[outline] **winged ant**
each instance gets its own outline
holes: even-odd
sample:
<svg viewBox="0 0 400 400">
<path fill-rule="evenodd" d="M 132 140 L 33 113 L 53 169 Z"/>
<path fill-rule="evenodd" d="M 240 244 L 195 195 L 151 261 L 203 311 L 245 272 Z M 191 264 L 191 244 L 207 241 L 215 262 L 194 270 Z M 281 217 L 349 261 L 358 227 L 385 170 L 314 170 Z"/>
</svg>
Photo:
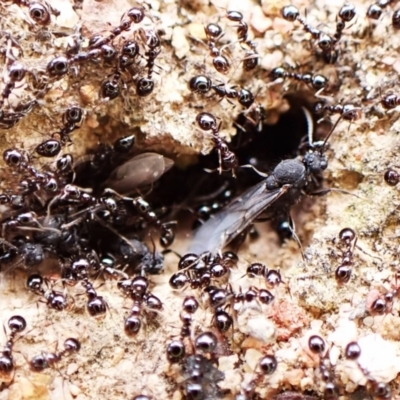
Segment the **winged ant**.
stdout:
<svg viewBox="0 0 400 400">
<path fill-rule="evenodd" d="M 312 129 L 309 129 L 309 136 L 310 150 L 301 158 L 287 159 L 282 161 L 275 167 L 270 175 L 233 200 L 230 204 L 207 221 L 195 232 L 188 252 L 200 255 L 207 252 L 214 254 L 220 251 L 257 219 L 261 214 L 265 213 L 267 219 L 280 215 L 290 215 L 290 208 L 299 201 L 304 194 L 311 195 L 322 195 L 327 193 L 332 189 L 325 189 L 319 192 L 314 193 L 314 179 L 320 175 L 328 166 L 328 160 L 324 153 L 329 139 L 338 124 L 345 114 L 343 114 L 336 122 L 322 144 L 313 144 L 312 137 Z"/>
</svg>

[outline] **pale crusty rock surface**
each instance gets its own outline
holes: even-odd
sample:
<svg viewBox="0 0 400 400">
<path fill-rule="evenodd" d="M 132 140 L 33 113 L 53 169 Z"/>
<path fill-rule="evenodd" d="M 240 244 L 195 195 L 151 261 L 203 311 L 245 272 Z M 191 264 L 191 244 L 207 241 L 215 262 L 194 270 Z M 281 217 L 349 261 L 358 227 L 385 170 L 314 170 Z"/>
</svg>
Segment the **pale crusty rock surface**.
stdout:
<svg viewBox="0 0 400 400">
<path fill-rule="evenodd" d="M 267 123 L 273 123 L 287 107 L 282 95 L 301 86 L 288 80 L 281 85 L 269 85 L 268 72 L 278 65 L 302 65 L 302 71 L 311 70 L 329 77 L 331 84 L 341 79 L 341 91 L 327 94 L 339 101 L 361 105 L 363 117 L 351 125 L 342 120 L 331 139 L 325 185 L 350 191 L 353 195 L 335 192 L 314 201 L 305 201 L 295 208 L 294 219 L 304 247 L 305 261 L 295 243 L 289 242 L 280 247 L 276 236 L 268 227 L 260 226 L 261 239 L 241 247 L 239 267 L 230 276 L 233 287 L 244 291 L 252 285 L 263 286 L 264 282 L 241 278 L 249 262 L 261 261 L 271 268 L 280 268 L 285 283 L 275 290 L 276 302 L 267 308 L 239 309 L 238 330 L 226 337 L 236 354 L 240 345 L 242 366 L 237 367 L 238 355 L 224 354 L 218 363 L 226 378 L 220 386 L 238 393 L 241 387 L 253 379 L 258 361 L 263 354 L 274 353 L 279 361 L 276 373 L 259 381 L 256 391 L 262 398 L 270 398 L 278 389 L 313 390 L 321 394 L 324 387 L 318 371 L 319 360 L 306 347 L 310 333 L 322 335 L 331 351 L 329 355 L 343 399 L 350 399 L 358 384 L 364 385 L 366 380 L 356 363 L 343 360 L 343 350 L 350 341 L 359 340 L 363 355 L 360 364 L 370 377 L 392 384 L 393 398 L 399 398 L 400 346 L 400 302 L 396 297 L 389 313 L 383 317 L 368 314 L 368 299 L 392 290 L 398 285 L 393 276 L 399 267 L 398 190 L 384 184 L 383 175 L 388 166 L 399 166 L 399 111 L 384 112 L 380 104 L 380 90 L 400 92 L 396 79 L 400 68 L 397 36 L 390 24 L 392 8 L 388 8 L 373 30 L 364 15 L 370 2 L 354 2 L 358 17 L 345 32 L 338 67 L 315 61 L 299 23 L 290 23 L 280 18 L 280 10 L 286 1 L 218 1 L 218 7 L 209 6 L 209 1 L 150 1 L 154 23 L 163 34 L 163 50 L 157 62 L 161 73 L 155 74 L 156 88 L 150 98 L 139 99 L 133 95 L 104 104 L 98 98 L 98 86 L 103 78 L 94 69 L 85 81 L 72 90 L 67 78 L 56 82 L 43 100 L 43 106 L 11 130 L 1 131 L 1 150 L 17 144 L 30 151 L 60 125 L 58 120 L 47 116 L 76 100 L 87 106 L 88 116 L 82 128 L 73 134 L 72 153 L 81 155 L 101 141 L 108 142 L 130 132 L 137 132 L 141 146 L 173 156 L 184 165 L 196 154 L 209 152 L 213 145 L 196 126 L 195 118 L 199 110 L 212 110 L 221 121 L 223 135 L 228 138 L 236 133 L 231 119 L 241 111 L 226 102 L 191 94 L 187 87 L 188 79 L 204 70 L 212 77 L 247 87 L 257 94 L 257 100 L 267 111 Z M 135 339 L 125 337 L 122 324 L 130 305 L 129 300 L 123 299 L 114 282 L 107 282 L 97 290 L 108 301 L 109 311 L 105 319 L 98 321 L 85 314 L 83 288 L 69 289 L 75 300 L 73 310 L 60 313 L 50 310 L 25 290 L 26 271 L 2 273 L 0 284 L 1 321 L 4 325 L 12 314 L 21 314 L 28 322 L 27 332 L 15 344 L 16 373 L 12 385 L 0 392 L 0 400 L 45 399 L 127 399 L 142 392 L 155 399 L 182 399 L 173 382 L 180 379 L 178 370 L 168 365 L 165 356 L 166 343 L 180 334 L 179 312 L 183 296 L 191 292 L 177 293 L 170 290 L 167 280 L 176 269 L 176 258 L 168 255 L 164 274 L 150 279 L 155 282 L 152 290 L 164 303 L 164 310 L 154 324 L 147 324 Z M 255 73 L 241 74 L 240 62 L 244 52 L 237 46 L 227 48 L 235 72 L 224 77 L 214 71 L 204 41 L 204 23 L 219 21 L 224 28 L 233 25 L 222 18 L 226 9 L 242 11 L 254 30 L 261 65 Z M 127 0 L 87 1 L 75 12 L 68 0 L 57 0 L 53 5 L 62 12 L 55 24 L 66 29 L 81 21 L 84 34 L 89 35 L 117 25 L 124 10 L 135 4 Z M 83 345 L 79 354 L 61 362 L 57 369 L 38 374 L 29 372 L 25 360 L 42 351 L 54 351 L 68 337 L 79 337 Z M 334 274 L 342 256 L 336 238 L 343 227 L 350 227 L 357 232 L 358 239 L 350 283 L 342 286 L 337 285 Z M 312 4 L 305 1 L 293 2 L 303 12 L 307 6 L 307 20 L 313 27 L 323 23 L 330 32 L 334 31 L 336 14 L 343 2 L 316 1 Z M 53 51 L 41 42 L 42 54 L 35 53 L 29 61 L 33 67 L 43 66 L 55 54 L 62 54 L 66 43 L 59 39 Z M 194 328 L 197 332 L 211 325 L 211 313 L 205 308 L 196 314 Z M 18 7 L 13 7 L 2 29 L 17 29 L 23 15 Z M 182 236 L 174 249 L 180 251 L 190 239 Z M 260 334 L 257 330 L 257 317 L 267 325 Z M 221 41 L 235 40 L 232 28 Z M 7 342 L 4 333 L 0 329 L 0 344 Z M 100 122 L 103 115 L 110 116 L 107 124 Z"/>
</svg>

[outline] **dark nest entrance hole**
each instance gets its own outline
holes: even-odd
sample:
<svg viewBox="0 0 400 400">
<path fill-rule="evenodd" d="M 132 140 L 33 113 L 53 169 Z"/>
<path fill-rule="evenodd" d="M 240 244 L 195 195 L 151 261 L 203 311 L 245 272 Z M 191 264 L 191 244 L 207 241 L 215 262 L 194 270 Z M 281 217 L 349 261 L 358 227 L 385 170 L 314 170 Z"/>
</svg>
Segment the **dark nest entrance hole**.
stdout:
<svg viewBox="0 0 400 400">
<path fill-rule="evenodd" d="M 197 164 L 189 167 L 184 170 L 174 167 L 161 178 L 149 198 L 157 208 L 169 208 L 174 219 L 187 221 L 193 220 L 192 229 L 207 220 L 212 214 L 217 212 L 245 190 L 265 179 L 249 168 L 238 168 L 234 178 L 230 171 L 219 174 L 218 172 L 208 173 L 204 169 L 213 170 L 218 169 L 218 156 L 216 150 L 207 156 L 201 156 Z M 294 158 L 307 150 L 307 133 L 309 128 L 305 114 L 304 107 L 312 113 L 312 101 L 308 93 L 297 93 L 286 95 L 290 106 L 288 111 L 280 116 L 278 123 L 274 125 L 264 125 L 259 132 L 255 129 L 244 132 L 243 129 L 239 129 L 230 146 L 237 156 L 239 161 L 239 165 L 252 165 L 260 171 L 267 174 L 283 159 Z M 288 220 L 276 220 L 270 222 L 282 242 L 292 236 Z M 305 198 L 292 211 L 293 220 L 299 221 L 298 217 L 302 212 L 304 202 L 309 203 L 310 199 Z M 245 125 L 245 116 L 241 115 L 236 122 L 240 126 Z M 296 226 L 296 232 L 303 240 L 301 227 Z M 312 115 L 315 127 L 317 117 Z M 258 233 L 254 230 L 250 232 L 256 237 Z M 314 140 L 322 139 L 317 136 Z"/>
</svg>

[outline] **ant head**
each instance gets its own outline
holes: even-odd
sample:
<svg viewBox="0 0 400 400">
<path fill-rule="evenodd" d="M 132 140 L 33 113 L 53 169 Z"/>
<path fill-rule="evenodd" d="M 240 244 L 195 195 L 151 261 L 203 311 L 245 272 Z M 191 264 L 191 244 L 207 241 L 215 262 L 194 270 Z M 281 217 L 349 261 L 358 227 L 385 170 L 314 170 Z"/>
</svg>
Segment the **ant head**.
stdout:
<svg viewBox="0 0 400 400">
<path fill-rule="evenodd" d="M 306 168 L 310 170 L 313 173 L 317 173 L 321 171 L 326 169 L 328 164 L 327 158 L 322 152 L 315 151 L 307 153 L 303 159 L 303 163 L 305 164 Z"/>
</svg>

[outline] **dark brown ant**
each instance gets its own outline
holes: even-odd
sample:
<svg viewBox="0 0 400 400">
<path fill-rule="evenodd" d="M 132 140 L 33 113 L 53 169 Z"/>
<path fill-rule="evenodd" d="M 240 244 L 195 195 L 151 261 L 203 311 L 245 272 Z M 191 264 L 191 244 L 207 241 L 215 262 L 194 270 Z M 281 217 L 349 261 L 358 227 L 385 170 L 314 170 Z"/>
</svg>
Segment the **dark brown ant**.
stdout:
<svg viewBox="0 0 400 400">
<path fill-rule="evenodd" d="M 45 299 L 45 301 L 49 308 L 51 308 L 57 311 L 64 311 L 70 304 L 66 295 L 52 289 L 46 291 L 43 287 L 43 283 L 46 282 L 47 284 L 47 280 L 44 280 L 42 276 L 38 274 L 33 274 L 28 277 L 27 282 L 27 286 L 29 290 Z"/>
<path fill-rule="evenodd" d="M 80 127 L 84 117 L 84 113 L 82 108 L 78 106 L 70 106 L 65 112 L 63 116 L 64 126 L 58 131 L 52 134 L 52 138 L 45 141 L 38 145 L 35 149 L 36 153 L 43 157 L 53 157 L 59 154 L 63 146 L 65 146 L 67 142 L 71 142 L 69 134 Z"/>
<path fill-rule="evenodd" d="M 231 21 L 238 22 L 237 29 L 237 35 L 239 43 L 245 43 L 250 50 L 246 51 L 245 57 L 243 60 L 243 69 L 246 71 L 250 71 L 258 66 L 258 60 L 259 56 L 256 50 L 256 46 L 254 42 L 248 39 L 248 24 L 244 20 L 242 13 L 235 11 L 227 11 L 226 17 Z"/>
<path fill-rule="evenodd" d="M 142 40 L 149 49 L 145 52 L 145 57 L 147 62 L 146 65 L 147 71 L 148 69 L 147 77 L 143 77 L 138 80 L 136 84 L 136 91 L 139 96 L 144 97 L 149 95 L 153 92 L 154 86 L 154 82 L 152 78 L 156 58 L 157 58 L 161 51 L 161 42 L 159 37 L 157 33 L 153 30 L 149 30 L 140 29 L 139 34 Z"/>
<path fill-rule="evenodd" d="M 328 365 L 329 361 L 329 357 L 325 354 L 326 352 L 326 344 L 323 338 L 317 335 L 311 335 L 308 340 L 308 347 L 311 352 L 319 357 L 319 368 L 322 380 L 325 382 L 324 395 L 324 399 L 329 400 L 333 400 L 338 398 L 338 393 L 339 393 L 337 385 L 334 383 L 330 365 Z"/>
<path fill-rule="evenodd" d="M 123 15 L 120 25 L 112 30 L 109 36 L 105 37 L 98 35 L 92 37 L 89 42 L 89 48 L 92 49 L 101 47 L 108 44 L 114 40 L 118 36 L 125 31 L 128 31 L 130 28 L 132 23 L 138 24 L 144 20 L 145 16 L 145 9 L 141 7 L 136 7 L 131 8 L 127 13 Z"/>
<path fill-rule="evenodd" d="M 15 62 L 9 66 L 8 71 L 8 76 L 9 82 L 5 85 L 3 90 L 1 94 L 0 103 L 0 109 L 2 109 L 4 104 L 5 99 L 9 97 L 17 82 L 21 82 L 24 78 L 27 72 L 26 68 L 22 64 Z"/>
<path fill-rule="evenodd" d="M 309 73 L 302 74 L 289 72 L 282 67 L 277 67 L 270 72 L 270 76 L 273 80 L 290 78 L 295 80 L 300 81 L 312 86 L 316 90 L 320 90 L 326 88 L 328 85 L 328 79 L 322 75 L 317 74 L 313 75 Z"/>
<path fill-rule="evenodd" d="M 248 266 L 246 271 L 246 275 L 251 278 L 259 276 L 264 278 L 268 286 L 273 287 L 278 285 L 283 282 L 281 276 L 280 271 L 272 269 L 270 271 L 263 263 L 253 263 Z"/>
<path fill-rule="evenodd" d="M 194 346 L 190 343 L 186 343 L 187 338 L 190 338 L 191 334 L 192 315 L 197 311 L 199 305 L 196 299 L 192 296 L 188 296 L 183 299 L 182 310 L 180 314 L 180 318 L 183 324 L 181 329 L 180 336 L 180 340 L 174 340 L 168 344 L 167 349 L 167 360 L 171 363 L 177 363 L 182 361 L 187 353 L 186 349 L 186 345 L 189 346 L 189 345 Z M 193 351 L 193 348 L 190 350 Z"/>
<path fill-rule="evenodd" d="M 226 74 L 230 71 L 230 63 L 226 57 L 222 55 L 220 50 L 216 46 L 217 41 L 223 34 L 222 28 L 218 24 L 210 23 L 204 28 L 208 43 L 208 47 L 210 51 L 210 54 L 213 58 L 213 65 L 216 70 L 221 73 Z"/>
<path fill-rule="evenodd" d="M 318 47 L 322 50 L 322 54 L 325 61 L 332 64 L 336 62 L 340 53 L 335 47 L 341 38 L 346 22 L 349 22 L 354 19 L 356 13 L 354 5 L 346 4 L 338 11 L 338 20 L 336 26 L 336 30 L 333 37 L 317 29 L 311 27 L 300 14 L 298 9 L 292 5 L 283 7 L 281 13 L 284 19 L 291 22 L 298 21 L 302 24 L 304 31 L 311 34 L 312 39 L 316 40 Z"/>
<path fill-rule="evenodd" d="M 5 382 L 11 382 L 13 378 L 14 367 L 14 363 L 12 354 L 12 350 L 15 340 L 16 333 L 20 333 L 26 329 L 26 322 L 24 318 L 18 315 L 16 316 L 12 316 L 8 321 L 8 326 L 10 330 L 10 333 L 5 346 L 0 354 L 0 379 Z"/>
<path fill-rule="evenodd" d="M 253 398 L 256 387 L 258 382 L 265 376 L 272 375 L 276 371 L 278 364 L 276 357 L 273 355 L 266 355 L 261 358 L 257 364 L 254 378 L 247 384 L 241 388 L 241 393 L 235 397 L 235 400 L 248 400 Z M 290 398 L 287 400 L 291 400 Z"/>
<path fill-rule="evenodd" d="M 211 79 L 204 75 L 197 75 L 189 80 L 189 89 L 193 92 L 206 93 L 212 90 L 222 99 L 225 98 L 229 101 L 229 99 L 237 99 L 238 101 L 243 107 L 248 108 L 254 103 L 254 97 L 252 93 L 248 90 L 243 88 L 238 91 L 233 87 L 227 88 L 225 84 L 221 83 L 216 85 L 212 83 Z"/>
<path fill-rule="evenodd" d="M 340 231 L 339 236 L 340 242 L 344 245 L 344 249 L 342 253 L 342 258 L 341 265 L 336 269 L 335 274 L 336 281 L 340 284 L 346 283 L 350 280 L 352 271 L 351 266 L 353 263 L 353 253 L 357 240 L 355 232 L 350 228 L 345 228 Z"/>
<path fill-rule="evenodd" d="M 219 132 L 219 126 L 217 126 L 217 122 L 215 116 L 209 113 L 204 112 L 197 114 L 196 120 L 200 128 L 205 131 L 212 130 L 212 138 L 214 145 L 218 152 L 220 161 L 219 164 L 219 168 L 220 174 L 224 170 L 229 170 L 233 171 L 238 165 L 238 162 L 236 156 L 233 152 L 229 150 L 227 143 L 220 137 Z"/>
<path fill-rule="evenodd" d="M 314 104 L 314 113 L 318 115 L 328 112 L 331 114 L 338 114 L 342 116 L 344 120 L 347 120 L 353 122 L 359 119 L 361 116 L 360 108 L 356 107 L 352 104 L 345 104 L 329 105 L 322 102 L 318 102 Z"/>
<path fill-rule="evenodd" d="M 57 363 L 61 361 L 63 357 L 79 352 L 81 345 L 77 339 L 73 338 L 69 338 L 64 341 L 64 348 L 62 351 L 54 353 L 44 352 L 40 354 L 33 357 L 29 362 L 29 366 L 32 372 L 41 372 L 49 368 L 54 368 Z"/>
<path fill-rule="evenodd" d="M 92 283 L 88 279 L 84 279 L 81 283 L 85 290 L 88 299 L 86 307 L 88 312 L 90 316 L 97 318 L 103 318 L 107 310 L 107 304 L 103 297 L 98 295 L 94 288 Z"/>
<path fill-rule="evenodd" d="M 377 382 L 369 376 L 368 372 L 361 366 L 358 360 L 361 354 L 361 348 L 357 342 L 350 342 L 346 347 L 345 351 L 345 355 L 346 359 L 351 360 L 356 362 L 358 367 L 363 374 L 368 380 L 370 392 L 374 399 L 384 400 L 392 398 L 391 394 L 391 390 L 389 386 L 385 383 L 381 382 Z"/>
<path fill-rule="evenodd" d="M 116 54 L 116 50 L 112 46 L 108 45 L 104 45 L 99 49 L 92 49 L 87 52 L 79 53 L 69 58 L 64 56 L 60 56 L 56 57 L 49 61 L 46 67 L 47 74 L 51 78 L 60 78 L 69 73 L 71 66 L 85 62 L 89 60 L 93 60 L 99 58 L 103 59 L 105 62 L 109 62 L 115 58 Z"/>
<path fill-rule="evenodd" d="M 130 315 L 125 319 L 124 326 L 125 333 L 129 336 L 134 336 L 139 332 L 142 324 L 140 319 L 142 304 L 144 303 L 151 313 L 158 313 L 162 308 L 162 303 L 160 299 L 148 291 L 149 282 L 146 277 L 140 276 L 136 276 L 128 283 L 128 287 L 125 287 L 127 282 L 121 281 L 119 283 L 119 288 L 129 295 L 134 302 L 130 312 Z"/>
</svg>

